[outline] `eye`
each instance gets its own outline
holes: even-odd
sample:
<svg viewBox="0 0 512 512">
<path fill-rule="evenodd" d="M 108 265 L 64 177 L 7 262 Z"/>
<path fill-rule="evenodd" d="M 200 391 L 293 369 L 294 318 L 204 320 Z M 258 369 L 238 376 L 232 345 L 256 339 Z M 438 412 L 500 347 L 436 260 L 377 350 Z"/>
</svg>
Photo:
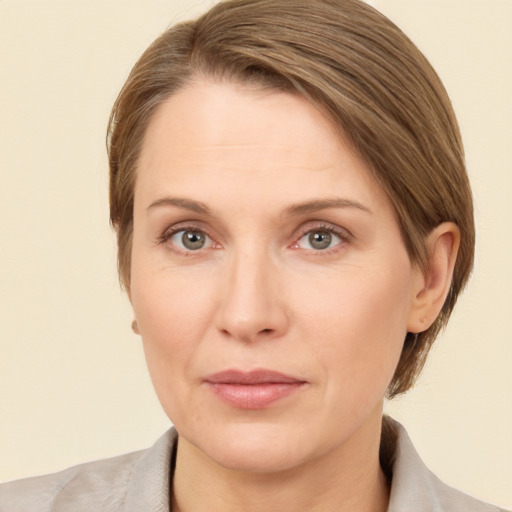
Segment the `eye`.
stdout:
<svg viewBox="0 0 512 512">
<path fill-rule="evenodd" d="M 198 230 L 182 229 L 171 234 L 168 239 L 171 243 L 179 249 L 186 251 L 196 251 L 213 245 L 213 241 L 203 232 Z"/>
<path fill-rule="evenodd" d="M 332 248 L 343 242 L 343 240 L 341 236 L 327 229 L 315 229 L 307 232 L 298 240 L 297 245 L 298 248 L 315 250 L 320 251 Z"/>
</svg>

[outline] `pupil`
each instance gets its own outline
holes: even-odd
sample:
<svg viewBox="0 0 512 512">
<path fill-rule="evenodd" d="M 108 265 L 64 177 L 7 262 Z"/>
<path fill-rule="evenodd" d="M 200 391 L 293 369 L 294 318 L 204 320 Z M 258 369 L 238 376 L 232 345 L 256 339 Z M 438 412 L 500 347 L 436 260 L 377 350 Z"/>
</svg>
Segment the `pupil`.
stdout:
<svg viewBox="0 0 512 512">
<path fill-rule="evenodd" d="M 331 243 L 332 237 L 329 232 L 314 232 L 309 235 L 309 240 L 312 247 L 316 249 L 325 249 L 329 247 Z"/>
<path fill-rule="evenodd" d="M 205 242 L 205 237 L 203 233 L 190 231 L 187 231 L 183 234 L 182 239 L 183 245 L 188 249 L 192 250 L 196 250 L 202 248 Z"/>
</svg>

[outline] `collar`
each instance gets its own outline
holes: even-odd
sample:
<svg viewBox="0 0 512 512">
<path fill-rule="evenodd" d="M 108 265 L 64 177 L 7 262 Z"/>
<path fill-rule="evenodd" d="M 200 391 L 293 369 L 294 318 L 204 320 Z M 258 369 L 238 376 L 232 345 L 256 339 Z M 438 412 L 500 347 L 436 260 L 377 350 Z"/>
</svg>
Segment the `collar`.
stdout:
<svg viewBox="0 0 512 512">
<path fill-rule="evenodd" d="M 404 427 L 396 421 L 386 416 L 383 418 L 385 428 L 392 437 L 386 450 L 381 450 L 381 462 L 391 473 L 391 491 L 388 512 L 462 512 L 501 512 L 499 508 L 484 503 L 462 493 L 444 484 L 426 467 L 414 447 Z M 154 512 L 172 512 L 170 506 L 172 463 L 177 445 L 178 433 L 172 428 L 138 459 L 128 479 L 126 492 L 121 510 L 125 512 L 139 512 L 144 509 Z"/>
</svg>

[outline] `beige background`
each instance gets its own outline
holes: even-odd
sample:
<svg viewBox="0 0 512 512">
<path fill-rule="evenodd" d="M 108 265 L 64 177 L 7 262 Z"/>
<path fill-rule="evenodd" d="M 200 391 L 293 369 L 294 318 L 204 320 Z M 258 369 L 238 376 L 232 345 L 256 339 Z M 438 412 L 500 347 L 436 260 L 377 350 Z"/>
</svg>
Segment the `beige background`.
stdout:
<svg viewBox="0 0 512 512">
<path fill-rule="evenodd" d="M 114 240 L 108 226 L 104 134 L 109 109 L 132 64 L 148 43 L 172 21 L 189 16 L 212 2 L 139 0 L 0 0 L 0 304 L 0 481 L 51 471 L 76 463 L 141 448 L 151 444 L 169 425 L 155 398 L 146 371 L 139 339 L 130 332 L 130 310 L 116 283 Z M 512 228 L 511 101 L 512 0 L 376 0 L 372 3 L 398 23 L 429 57 L 444 80 L 459 117 L 466 146 L 469 170 L 474 188 L 479 232 L 475 275 L 446 333 L 442 336 L 417 387 L 408 396 L 386 407 L 406 425 L 416 446 L 430 467 L 448 482 L 486 500 L 512 508 L 512 298 Z"/>
</svg>

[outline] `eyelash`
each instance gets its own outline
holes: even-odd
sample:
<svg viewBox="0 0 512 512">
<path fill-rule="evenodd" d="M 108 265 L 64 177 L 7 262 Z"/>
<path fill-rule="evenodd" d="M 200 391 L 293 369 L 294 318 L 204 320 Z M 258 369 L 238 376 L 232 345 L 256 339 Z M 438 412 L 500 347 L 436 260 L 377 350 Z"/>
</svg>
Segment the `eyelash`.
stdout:
<svg viewBox="0 0 512 512">
<path fill-rule="evenodd" d="M 295 239 L 296 241 L 292 244 L 292 248 L 301 249 L 297 246 L 303 238 L 310 233 L 319 232 L 327 232 L 336 236 L 340 239 L 340 242 L 331 247 L 324 249 L 308 249 L 313 254 L 324 255 L 333 253 L 339 251 L 341 246 L 351 242 L 352 235 L 345 229 L 340 228 L 330 224 L 320 223 L 321 224 L 308 225 L 302 229 L 299 236 Z"/>
<path fill-rule="evenodd" d="M 195 232 L 204 234 L 209 239 L 216 245 L 218 245 L 214 240 L 203 227 L 201 227 L 194 225 L 179 225 L 171 227 L 165 230 L 162 235 L 158 237 L 157 241 L 157 245 L 162 246 L 168 243 L 171 238 L 178 233 L 183 232 Z M 173 250 L 181 255 L 188 256 L 201 252 L 200 248 L 198 251 L 188 250 L 183 250 L 175 246 L 174 245 Z"/>
<path fill-rule="evenodd" d="M 338 237 L 341 241 L 332 247 L 324 249 L 305 249 L 314 254 L 329 254 L 339 250 L 339 246 L 347 244 L 351 241 L 352 235 L 345 229 L 339 228 L 329 224 L 321 223 L 319 224 L 309 225 L 301 229 L 299 235 L 294 238 L 294 242 L 287 247 L 294 249 L 299 249 L 298 244 L 307 234 L 315 232 L 328 232 Z M 194 225 L 179 225 L 167 229 L 163 233 L 157 240 L 157 245 L 161 246 L 167 244 L 172 237 L 178 233 L 183 232 L 197 232 L 206 235 L 215 245 L 219 246 L 203 227 L 199 227 Z M 201 248 L 196 251 L 190 250 L 183 250 L 174 246 L 173 250 L 182 255 L 189 256 L 195 253 L 201 253 Z M 217 247 L 208 247 L 211 248 L 219 248 Z"/>
</svg>

